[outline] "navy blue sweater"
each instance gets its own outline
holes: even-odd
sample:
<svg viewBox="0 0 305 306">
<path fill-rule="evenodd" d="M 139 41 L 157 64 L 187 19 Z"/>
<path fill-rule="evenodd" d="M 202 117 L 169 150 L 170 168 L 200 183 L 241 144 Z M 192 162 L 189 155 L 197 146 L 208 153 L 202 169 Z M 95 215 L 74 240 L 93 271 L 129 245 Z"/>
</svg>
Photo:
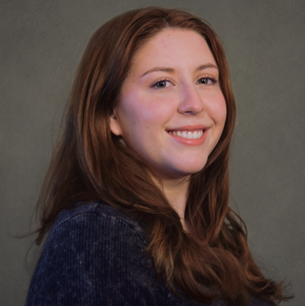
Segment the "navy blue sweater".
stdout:
<svg viewBox="0 0 305 306">
<path fill-rule="evenodd" d="M 40 306 L 55 305 L 114 305 L 128 305 L 133 306 L 137 305 L 158 306 L 166 305 L 185 306 L 206 305 L 195 302 L 184 296 L 178 297 L 171 292 L 168 287 L 156 274 L 152 261 L 144 251 L 146 244 L 143 231 L 136 222 L 121 212 L 101 202 L 93 202 L 68 211 L 64 210 L 60 213 L 48 236 L 44 248 L 29 289 L 26 305 Z M 253 299 L 250 306 L 268 306 L 272 304 Z M 217 300 L 211 306 L 222 306 L 226 305 L 225 301 Z"/>
</svg>

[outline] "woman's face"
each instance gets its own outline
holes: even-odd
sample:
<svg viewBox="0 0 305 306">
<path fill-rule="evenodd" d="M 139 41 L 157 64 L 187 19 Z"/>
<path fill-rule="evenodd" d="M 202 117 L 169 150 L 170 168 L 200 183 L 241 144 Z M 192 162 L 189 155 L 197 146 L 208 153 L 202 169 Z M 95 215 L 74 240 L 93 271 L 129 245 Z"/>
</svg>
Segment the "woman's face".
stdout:
<svg viewBox="0 0 305 306">
<path fill-rule="evenodd" d="M 203 37 L 195 31 L 169 28 L 162 31 L 152 38 L 137 51 L 132 61 L 130 71 L 122 86 L 121 99 L 110 120 L 110 128 L 115 135 L 122 136 L 126 145 L 138 153 L 143 159 L 147 161 L 162 179 L 173 179 L 186 177 L 203 169 L 210 154 L 216 145 L 222 133 L 226 118 L 226 103 L 219 84 L 219 72 L 213 55 Z"/>
</svg>

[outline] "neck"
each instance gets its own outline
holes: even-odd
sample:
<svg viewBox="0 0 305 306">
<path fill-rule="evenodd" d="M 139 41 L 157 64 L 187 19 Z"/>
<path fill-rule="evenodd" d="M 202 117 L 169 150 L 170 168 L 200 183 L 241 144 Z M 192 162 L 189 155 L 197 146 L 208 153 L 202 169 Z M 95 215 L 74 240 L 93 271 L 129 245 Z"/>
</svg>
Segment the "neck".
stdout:
<svg viewBox="0 0 305 306">
<path fill-rule="evenodd" d="M 183 228 L 186 229 L 186 226 L 184 218 L 185 214 L 185 210 L 188 197 L 189 185 L 190 181 L 190 177 L 189 176 L 181 179 L 162 180 L 163 186 L 162 185 L 162 190 L 164 194 L 168 200 L 170 204 L 177 213 L 179 215 Z"/>
</svg>

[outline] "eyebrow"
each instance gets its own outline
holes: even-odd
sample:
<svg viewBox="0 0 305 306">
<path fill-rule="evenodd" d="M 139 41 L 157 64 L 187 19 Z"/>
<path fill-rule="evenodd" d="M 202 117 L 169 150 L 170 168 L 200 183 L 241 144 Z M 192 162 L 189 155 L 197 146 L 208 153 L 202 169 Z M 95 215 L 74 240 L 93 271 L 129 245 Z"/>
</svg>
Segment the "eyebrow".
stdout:
<svg viewBox="0 0 305 306">
<path fill-rule="evenodd" d="M 209 63 L 207 64 L 206 64 L 199 66 L 196 70 L 196 71 L 200 71 L 208 68 L 214 68 L 218 70 L 218 67 L 216 65 Z"/>
<path fill-rule="evenodd" d="M 155 67 L 147 71 L 143 74 L 140 76 L 143 77 L 148 74 L 152 72 L 160 71 L 164 72 L 173 73 L 174 71 L 174 69 L 173 68 L 165 67 Z"/>
<path fill-rule="evenodd" d="M 143 77 L 148 74 L 152 72 L 160 71 L 165 72 L 172 73 L 176 70 L 175 69 L 168 67 L 155 67 L 151 69 L 150 69 L 140 76 Z M 218 67 L 215 65 L 210 63 L 199 66 L 196 70 L 196 72 L 199 71 L 209 68 L 214 68 L 218 70 Z"/>
</svg>

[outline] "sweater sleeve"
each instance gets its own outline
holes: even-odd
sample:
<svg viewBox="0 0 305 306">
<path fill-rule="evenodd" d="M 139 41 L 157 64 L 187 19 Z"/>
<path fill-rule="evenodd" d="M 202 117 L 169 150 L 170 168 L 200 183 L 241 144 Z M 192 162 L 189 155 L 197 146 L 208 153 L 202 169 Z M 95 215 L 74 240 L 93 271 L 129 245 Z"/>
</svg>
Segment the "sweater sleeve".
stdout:
<svg viewBox="0 0 305 306">
<path fill-rule="evenodd" d="M 128 305 L 157 305 L 154 287 L 157 281 L 149 258 L 144 252 L 145 244 L 143 238 L 131 224 L 117 217 L 99 214 L 94 212 L 77 215 L 60 224 L 50 233 L 34 275 L 29 291 L 26 305 L 45 305 Z"/>
</svg>

